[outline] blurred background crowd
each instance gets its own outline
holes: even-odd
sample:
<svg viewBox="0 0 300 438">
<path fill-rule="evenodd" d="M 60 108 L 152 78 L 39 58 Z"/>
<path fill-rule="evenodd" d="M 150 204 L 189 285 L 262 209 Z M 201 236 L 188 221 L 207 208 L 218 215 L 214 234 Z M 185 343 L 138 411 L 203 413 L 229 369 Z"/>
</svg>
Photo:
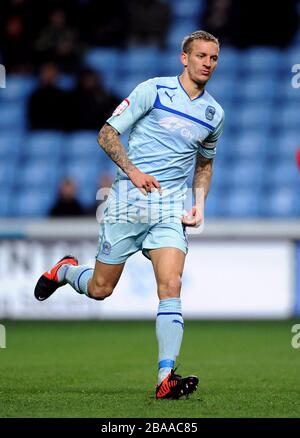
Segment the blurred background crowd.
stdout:
<svg viewBox="0 0 300 438">
<path fill-rule="evenodd" d="M 151 77 L 175 75 L 181 73 L 180 44 L 184 36 L 198 29 L 208 30 L 221 40 L 221 49 L 219 66 L 207 89 L 225 109 L 226 119 L 224 134 L 218 145 L 212 188 L 207 203 L 207 216 L 219 218 L 300 217 L 299 176 L 295 156 L 300 143 L 300 88 L 291 86 L 294 73 L 292 67 L 300 63 L 300 5 L 298 0 L 285 0 L 284 4 L 244 0 L 113 0 L 105 3 L 95 0 L 3 0 L 1 4 L 0 25 L 0 61 L 6 68 L 6 87 L 0 89 L 0 217 L 30 217 L 95 215 L 97 188 L 110 185 L 117 168 L 96 144 L 97 133 L 117 105 L 139 83 Z M 121 137 L 126 146 L 127 134 Z"/>
</svg>

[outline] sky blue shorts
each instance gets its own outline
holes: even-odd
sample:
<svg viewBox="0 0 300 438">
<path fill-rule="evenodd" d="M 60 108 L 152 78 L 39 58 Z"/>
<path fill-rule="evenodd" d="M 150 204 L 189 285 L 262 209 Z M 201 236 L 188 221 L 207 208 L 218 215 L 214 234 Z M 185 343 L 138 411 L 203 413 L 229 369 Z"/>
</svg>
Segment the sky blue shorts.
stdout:
<svg viewBox="0 0 300 438">
<path fill-rule="evenodd" d="M 170 247 L 177 248 L 186 254 L 188 251 L 188 245 L 185 228 L 181 222 L 181 214 L 177 215 L 164 210 L 157 213 L 157 217 L 152 218 L 150 222 L 143 214 L 142 209 L 126 205 L 127 209 L 128 214 L 122 218 L 122 211 L 112 215 L 110 209 L 106 208 L 102 219 L 100 223 L 99 241 L 96 259 L 104 263 L 111 264 L 117 264 L 124 263 L 129 257 L 141 249 L 144 256 L 150 259 L 148 250 L 166 247 Z"/>
</svg>

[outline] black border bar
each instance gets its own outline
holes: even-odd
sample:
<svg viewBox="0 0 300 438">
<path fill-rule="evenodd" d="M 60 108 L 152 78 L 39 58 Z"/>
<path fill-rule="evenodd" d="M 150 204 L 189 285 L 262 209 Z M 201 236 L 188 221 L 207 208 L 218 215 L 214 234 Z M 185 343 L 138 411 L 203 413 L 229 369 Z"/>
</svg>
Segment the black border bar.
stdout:
<svg viewBox="0 0 300 438">
<path fill-rule="evenodd" d="M 263 431 L 261 432 L 278 431 L 283 431 L 285 434 L 289 432 L 300 432 L 300 419 L 296 418 L 292 418 L 244 419 L 219 418 L 215 419 L 171 419 L 153 418 L 149 419 L 133 418 L 94 418 L 90 419 L 86 418 L 39 418 L 35 419 L 23 418 L 4 418 L 0 420 L 0 432 L 9 431 L 25 432 L 29 431 L 34 432 L 53 432 L 60 431 L 81 432 L 85 431 L 105 434 L 118 433 L 124 434 L 128 436 L 135 436 L 147 433 L 199 433 L 212 432 L 221 433 L 225 431 L 241 433 Z"/>
</svg>

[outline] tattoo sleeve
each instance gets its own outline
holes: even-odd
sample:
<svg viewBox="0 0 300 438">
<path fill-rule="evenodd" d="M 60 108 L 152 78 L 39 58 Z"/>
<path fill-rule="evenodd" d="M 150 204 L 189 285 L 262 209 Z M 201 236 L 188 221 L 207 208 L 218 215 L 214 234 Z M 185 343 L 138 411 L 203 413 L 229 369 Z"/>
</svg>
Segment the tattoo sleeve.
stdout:
<svg viewBox="0 0 300 438">
<path fill-rule="evenodd" d="M 200 203 L 204 193 L 204 201 L 208 194 L 213 171 L 212 167 L 213 159 L 208 159 L 204 157 L 198 153 L 197 156 L 194 174 L 193 181 L 193 192 L 195 199 L 196 204 Z"/>
<path fill-rule="evenodd" d="M 127 174 L 136 168 L 132 162 L 128 158 L 126 151 L 124 147 L 119 139 L 119 134 L 115 128 L 106 123 L 101 129 L 98 135 L 98 143 L 112 160 Z"/>
</svg>

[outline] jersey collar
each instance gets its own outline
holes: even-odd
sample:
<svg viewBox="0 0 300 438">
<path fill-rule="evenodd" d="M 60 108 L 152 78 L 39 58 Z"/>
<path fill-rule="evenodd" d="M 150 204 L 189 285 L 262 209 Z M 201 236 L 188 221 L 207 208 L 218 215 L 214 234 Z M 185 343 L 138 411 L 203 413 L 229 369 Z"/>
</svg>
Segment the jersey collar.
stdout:
<svg viewBox="0 0 300 438">
<path fill-rule="evenodd" d="M 180 75 L 177 75 L 177 79 L 180 86 L 183 91 L 189 99 L 192 102 L 196 101 L 201 98 L 204 94 L 205 92 L 205 88 L 203 91 L 199 96 L 193 99 L 190 98 L 190 97 L 184 88 L 180 80 Z"/>
</svg>

